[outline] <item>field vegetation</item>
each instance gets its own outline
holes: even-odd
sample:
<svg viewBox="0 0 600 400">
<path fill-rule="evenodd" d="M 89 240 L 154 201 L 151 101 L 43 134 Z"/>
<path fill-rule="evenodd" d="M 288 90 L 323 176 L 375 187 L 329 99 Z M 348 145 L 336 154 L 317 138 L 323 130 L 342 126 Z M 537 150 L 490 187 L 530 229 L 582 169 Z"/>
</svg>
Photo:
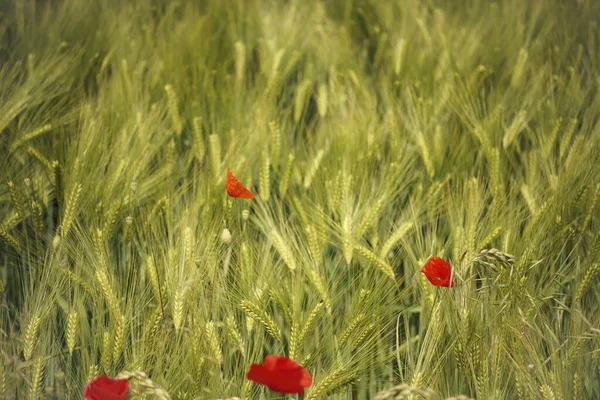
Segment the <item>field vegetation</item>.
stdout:
<svg viewBox="0 0 600 400">
<path fill-rule="evenodd" d="M 86 382 L 99 374 L 132 376 L 133 391 L 141 396 L 178 399 L 285 398 L 246 379 L 247 368 L 270 354 L 286 355 L 304 366 L 315 379 L 304 399 L 447 399 L 600 399 L 600 35 L 600 2 L 593 0 L 469 1 L 290 0 L 170 1 L 2 0 L 0 8 L 0 398 L 80 399 Z M 451 263 L 454 287 L 434 287 L 420 271 L 430 256 L 440 256 Z M 249 200 L 230 198 L 225 191 L 227 167 L 257 196 Z"/>
</svg>

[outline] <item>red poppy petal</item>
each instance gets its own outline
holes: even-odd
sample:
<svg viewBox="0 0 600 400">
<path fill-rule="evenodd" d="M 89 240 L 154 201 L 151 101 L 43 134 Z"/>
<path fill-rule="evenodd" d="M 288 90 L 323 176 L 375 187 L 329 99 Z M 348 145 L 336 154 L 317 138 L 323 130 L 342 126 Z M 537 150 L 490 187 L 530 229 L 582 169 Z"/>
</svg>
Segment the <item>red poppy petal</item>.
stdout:
<svg viewBox="0 0 600 400">
<path fill-rule="evenodd" d="M 261 365 L 257 364 L 252 364 L 246 376 L 250 380 L 263 385 L 268 385 L 270 381 L 270 376 L 266 368 Z"/>
<path fill-rule="evenodd" d="M 270 355 L 265 358 L 265 362 L 263 363 L 265 366 L 272 361 L 273 359 L 275 363 L 275 367 L 279 370 L 288 369 L 293 369 L 302 368 L 298 363 L 287 357 L 275 355 Z"/>
<path fill-rule="evenodd" d="M 312 384 L 312 378 L 310 374 L 306 369 L 302 368 L 302 372 L 301 376 L 299 380 L 299 384 L 303 387 L 310 387 Z"/>
<path fill-rule="evenodd" d="M 431 257 L 421 271 L 423 272 L 432 285 L 437 286 L 452 287 L 454 286 L 454 282 L 450 280 L 451 276 L 451 267 L 449 263 L 445 260 L 441 258 L 437 257 Z"/>
<path fill-rule="evenodd" d="M 262 365 L 252 364 L 247 374 L 248 379 L 266 386 L 275 391 L 282 393 L 289 393 L 304 394 L 304 388 L 312 385 L 312 378 L 306 369 L 294 361 L 286 357 L 275 355 L 268 355 L 265 359 Z"/>
<path fill-rule="evenodd" d="M 129 381 L 125 379 L 115 379 L 102 375 L 91 381 L 85 388 L 83 393 L 86 400 L 127 400 L 130 387 Z"/>
<path fill-rule="evenodd" d="M 303 394 L 305 388 L 300 384 L 300 380 L 298 378 L 297 373 L 287 373 L 280 371 L 274 374 L 274 378 L 269 386 L 271 389 L 281 393 L 290 393 Z"/>
<path fill-rule="evenodd" d="M 281 356 L 275 355 L 269 355 L 265 357 L 262 366 L 263 364 L 264 368 L 270 371 L 274 371 L 278 366 L 279 358 L 280 360 Z"/>
<path fill-rule="evenodd" d="M 238 181 L 237 179 L 229 169 L 227 169 L 227 175 L 226 188 L 228 195 L 235 198 L 250 199 L 255 198 L 254 194 Z"/>
</svg>

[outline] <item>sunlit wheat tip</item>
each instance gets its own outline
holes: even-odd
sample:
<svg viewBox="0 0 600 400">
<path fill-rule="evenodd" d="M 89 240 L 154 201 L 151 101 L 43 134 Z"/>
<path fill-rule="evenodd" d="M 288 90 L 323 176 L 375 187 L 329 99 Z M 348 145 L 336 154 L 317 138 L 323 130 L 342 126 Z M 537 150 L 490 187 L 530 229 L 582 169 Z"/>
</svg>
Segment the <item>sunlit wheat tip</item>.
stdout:
<svg viewBox="0 0 600 400">
<path fill-rule="evenodd" d="M 312 181 L 320 166 L 324 156 L 326 152 L 322 149 L 320 149 L 314 159 L 304 179 L 304 188 L 309 189 L 312 183 Z"/>
<path fill-rule="evenodd" d="M 274 165 L 277 166 L 279 165 L 280 154 L 281 150 L 281 130 L 279 126 L 275 121 L 269 122 L 270 138 L 270 157 Z"/>
<path fill-rule="evenodd" d="M 311 225 L 307 225 L 305 229 L 307 236 L 309 248 L 314 261 L 319 263 L 321 259 L 321 247 L 317 235 L 316 229 Z"/>
<path fill-rule="evenodd" d="M 167 84 L 164 88 L 166 92 L 167 96 L 167 101 L 168 109 L 173 127 L 173 129 L 178 136 L 180 135 L 183 129 L 183 125 L 180 117 L 179 110 L 178 99 L 177 94 L 171 85 Z"/>
<path fill-rule="evenodd" d="M 79 322 L 79 319 L 77 311 L 71 311 L 68 316 L 67 320 L 66 335 L 67 346 L 70 355 L 72 355 L 76 345 Z"/>
<path fill-rule="evenodd" d="M 303 115 L 306 105 L 311 94 L 310 92 L 314 83 L 308 78 L 302 81 L 297 88 L 293 110 L 294 122 L 298 123 Z"/>
<path fill-rule="evenodd" d="M 242 82 L 244 78 L 245 71 L 246 55 L 246 49 L 244 44 L 240 41 L 236 41 L 234 44 L 235 50 L 235 63 L 236 81 L 238 84 Z"/>
<path fill-rule="evenodd" d="M 528 52 L 526 48 L 522 47 L 519 51 L 518 55 L 517 60 L 513 69 L 511 79 L 511 83 L 510 81 L 511 86 L 515 87 L 519 86 L 522 82 L 524 73 L 528 58 Z"/>
<path fill-rule="evenodd" d="M 176 331 L 178 331 L 182 328 L 184 312 L 184 305 L 185 297 L 187 290 L 187 286 L 179 287 L 176 291 L 174 297 L 172 308 L 173 318 L 173 323 Z"/>
<path fill-rule="evenodd" d="M 577 301 L 581 300 L 593 281 L 600 271 L 600 263 L 594 263 L 589 267 L 577 289 L 575 296 L 575 300 Z"/>
<path fill-rule="evenodd" d="M 518 136 L 525 127 L 526 123 L 527 116 L 527 112 L 524 110 L 520 110 L 513 120 L 511 124 L 507 129 L 502 140 L 503 148 L 507 149 Z"/>
<path fill-rule="evenodd" d="M 266 151 L 262 152 L 262 161 L 260 175 L 259 190 L 261 198 L 266 202 L 270 199 L 270 160 Z"/>
<path fill-rule="evenodd" d="M 22 206 L 20 195 L 17 191 L 17 189 L 12 181 L 8 181 L 7 185 L 9 189 L 10 197 L 12 203 L 17 213 L 17 216 L 22 218 L 25 217 Z"/>
<path fill-rule="evenodd" d="M 407 40 L 403 36 L 396 44 L 394 48 L 393 57 L 393 61 L 394 73 L 397 75 L 401 74 Z"/>
<path fill-rule="evenodd" d="M 275 230 L 272 230 L 270 236 L 270 238 L 275 248 L 284 261 L 287 266 L 292 273 L 296 268 L 296 261 L 294 255 L 292 251 L 281 235 Z"/>
<path fill-rule="evenodd" d="M 288 188 L 290 177 L 295 157 L 292 153 L 288 155 L 288 160 L 281 178 L 279 188 L 280 195 L 283 197 L 286 193 Z"/>
<path fill-rule="evenodd" d="M 51 124 L 47 124 L 43 126 L 23 135 L 10 146 L 10 152 L 13 152 L 27 142 L 49 131 L 53 128 Z"/>
<path fill-rule="evenodd" d="M 318 87 L 317 104 L 318 112 L 320 117 L 323 118 L 326 116 L 328 107 L 328 88 L 326 83 L 320 83 Z"/>
</svg>

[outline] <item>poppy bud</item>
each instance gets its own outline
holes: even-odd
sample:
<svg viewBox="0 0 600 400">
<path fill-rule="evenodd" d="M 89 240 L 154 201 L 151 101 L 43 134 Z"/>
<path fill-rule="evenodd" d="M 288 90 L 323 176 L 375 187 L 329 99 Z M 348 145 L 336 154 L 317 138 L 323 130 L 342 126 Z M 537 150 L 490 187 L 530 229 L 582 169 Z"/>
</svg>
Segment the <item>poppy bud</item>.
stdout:
<svg viewBox="0 0 600 400">
<path fill-rule="evenodd" d="M 56 235 L 53 240 L 53 242 L 52 244 L 54 249 L 56 250 L 60 244 L 61 243 L 61 239 L 60 235 Z"/>
<path fill-rule="evenodd" d="M 227 228 L 224 228 L 221 235 L 221 239 L 223 244 L 230 244 L 232 239 L 232 236 L 230 232 Z"/>
</svg>

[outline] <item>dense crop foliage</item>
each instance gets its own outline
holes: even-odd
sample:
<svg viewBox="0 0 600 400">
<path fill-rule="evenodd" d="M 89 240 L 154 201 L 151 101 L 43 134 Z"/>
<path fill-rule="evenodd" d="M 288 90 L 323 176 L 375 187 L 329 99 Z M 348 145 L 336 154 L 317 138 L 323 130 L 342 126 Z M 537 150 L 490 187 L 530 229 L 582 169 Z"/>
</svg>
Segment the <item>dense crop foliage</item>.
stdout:
<svg viewBox="0 0 600 400">
<path fill-rule="evenodd" d="M 594 0 L 421 1 L 337 0 L 165 1 L 3 0 L 0 11 L 0 398 L 80 398 L 87 381 L 100 374 L 132 376 L 133 390 L 186 399 L 283 397 L 246 379 L 247 368 L 270 354 L 288 355 L 309 370 L 314 381 L 304 398 L 443 398 L 461 395 L 479 399 L 580 399 L 600 397 L 600 71 L 599 2 Z M 454 287 L 434 287 L 420 271 L 431 255 L 450 261 Z M 245 200 L 228 197 L 225 188 L 228 167 L 257 198 Z"/>
</svg>

